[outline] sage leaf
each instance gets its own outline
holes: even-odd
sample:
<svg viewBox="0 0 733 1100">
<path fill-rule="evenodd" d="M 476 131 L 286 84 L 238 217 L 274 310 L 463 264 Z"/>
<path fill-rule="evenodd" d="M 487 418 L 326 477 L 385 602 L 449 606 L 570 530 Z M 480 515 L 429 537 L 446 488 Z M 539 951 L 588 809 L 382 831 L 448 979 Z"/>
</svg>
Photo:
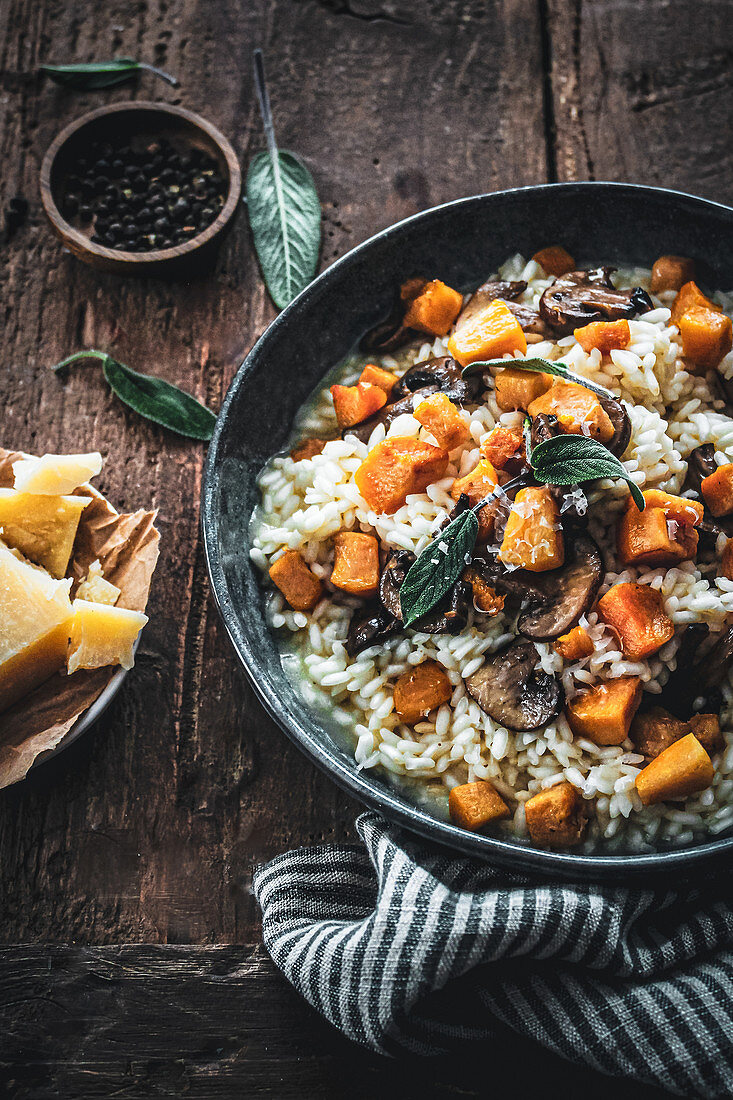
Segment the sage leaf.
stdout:
<svg viewBox="0 0 733 1100">
<path fill-rule="evenodd" d="M 52 367 L 54 371 L 59 372 L 75 362 L 84 359 L 95 359 L 100 362 L 105 379 L 118 398 L 143 417 L 180 435 L 202 441 L 210 441 L 216 421 L 215 414 L 189 394 L 162 379 L 140 373 L 115 360 L 106 353 L 96 350 L 87 350 L 70 355 Z"/>
<path fill-rule="evenodd" d="M 490 368 L 509 368 L 549 374 L 580 385 L 603 397 L 618 401 L 614 394 L 610 391 L 589 379 L 575 374 L 569 370 L 564 363 L 557 361 L 550 361 L 540 357 L 503 359 L 473 362 L 463 369 L 462 373 L 464 377 L 477 372 L 482 372 Z"/>
<path fill-rule="evenodd" d="M 267 150 L 256 155 L 249 166 L 246 184 L 247 209 L 256 250 L 265 281 L 274 303 L 282 309 L 309 284 L 316 272 L 321 240 L 321 209 L 313 178 L 308 170 L 294 153 L 279 150 L 276 143 L 261 51 L 254 52 L 255 80 L 267 143 Z"/>
<path fill-rule="evenodd" d="M 473 550 L 479 530 L 478 520 L 473 510 L 468 509 L 457 516 L 417 558 L 409 570 L 400 588 L 400 600 L 403 622 L 406 627 L 423 617 L 445 596 L 467 566 L 467 559 Z"/>
<path fill-rule="evenodd" d="M 143 70 L 153 73 L 176 88 L 179 82 L 176 78 L 156 67 L 130 58 L 119 58 L 111 61 L 63 65 L 42 65 L 39 70 L 46 75 L 57 84 L 78 90 L 94 90 L 117 85 L 133 79 Z"/>
<path fill-rule="evenodd" d="M 550 438 L 538 444 L 532 452 L 530 461 L 537 481 L 552 485 L 571 485 L 606 477 L 623 479 L 628 485 L 637 508 L 642 512 L 646 506 L 642 493 L 618 458 L 598 441 L 584 436 L 565 434 Z"/>
</svg>

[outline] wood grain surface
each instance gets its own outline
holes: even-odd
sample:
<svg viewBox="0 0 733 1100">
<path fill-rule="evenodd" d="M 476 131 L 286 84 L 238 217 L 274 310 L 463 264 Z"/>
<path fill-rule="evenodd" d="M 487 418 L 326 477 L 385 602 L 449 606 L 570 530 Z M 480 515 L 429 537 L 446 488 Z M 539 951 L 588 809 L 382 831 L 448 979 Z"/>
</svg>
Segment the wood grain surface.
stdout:
<svg viewBox="0 0 733 1100">
<path fill-rule="evenodd" d="M 212 267 L 184 281 L 134 280 L 95 273 L 63 251 L 43 218 L 38 189 L 39 162 L 55 134 L 75 116 L 110 101 L 156 98 L 201 112 L 230 139 L 244 166 L 263 143 L 250 74 L 251 49 L 263 46 L 280 144 L 301 152 L 313 172 L 323 205 L 323 266 L 391 221 L 460 195 L 557 179 L 604 178 L 668 185 L 724 201 L 733 199 L 731 2 L 707 0 L 703 9 L 688 0 L 261 0 L 6 0 L 0 7 L 0 201 L 3 267 L 0 285 L 0 444 L 33 451 L 101 450 L 109 458 L 99 486 L 120 508 L 159 507 L 163 550 L 137 665 L 113 707 L 90 735 L 0 797 L 0 942 L 4 943 L 0 1059 L 23 1096 L 240 1096 L 369 1096 L 408 1079 L 332 1035 L 278 978 L 259 944 L 258 914 L 249 887 L 252 865 L 292 845 L 351 838 L 357 806 L 300 756 L 258 706 L 225 641 L 208 589 L 198 519 L 204 449 L 142 421 L 112 398 L 94 367 L 79 367 L 62 382 L 46 368 L 64 355 L 90 345 L 175 382 L 217 409 L 239 363 L 274 315 L 258 273 L 243 209 Z M 145 74 L 138 84 L 84 95 L 59 88 L 37 76 L 38 64 L 108 58 L 129 55 L 164 66 L 182 80 L 175 90 Z M 485 1092 L 485 1070 L 479 1063 L 453 1081 L 413 1067 L 410 1080 L 470 1097 Z M 561 1081 L 558 1065 L 537 1050 L 531 1052 L 533 1068 Z M 577 1076 L 577 1090 L 602 1092 L 608 1083 L 591 1074 Z M 221 959 L 226 971 L 219 1002 L 212 992 Z M 144 1028 L 130 1025 L 150 997 Z M 333 1081 L 363 1073 L 350 1091 Z"/>
</svg>

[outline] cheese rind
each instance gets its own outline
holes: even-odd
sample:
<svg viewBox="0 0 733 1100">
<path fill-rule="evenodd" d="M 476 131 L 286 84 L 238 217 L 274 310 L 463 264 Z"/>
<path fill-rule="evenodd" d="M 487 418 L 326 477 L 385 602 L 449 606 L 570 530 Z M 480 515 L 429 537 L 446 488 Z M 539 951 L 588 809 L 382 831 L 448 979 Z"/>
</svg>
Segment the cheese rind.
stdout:
<svg viewBox="0 0 733 1100">
<path fill-rule="evenodd" d="M 73 493 L 75 489 L 84 484 L 100 473 L 103 462 L 101 454 L 97 452 L 83 454 L 67 455 L 47 454 L 37 458 L 22 459 L 13 463 L 14 485 L 16 490 L 37 495 L 61 496 Z"/>
<path fill-rule="evenodd" d="M 44 567 L 56 579 L 63 578 L 67 569 L 81 515 L 92 498 L 80 496 L 40 496 L 11 489 L 0 489 L 0 535 L 6 544 L 17 549 L 34 563 Z"/>
<path fill-rule="evenodd" d="M 35 568 L 0 541 L 0 711 L 4 710 L 62 668 L 66 657 L 72 611 L 69 598 L 70 580 L 54 580 L 41 569 Z"/>
<path fill-rule="evenodd" d="M 127 670 L 134 665 L 133 646 L 140 631 L 148 620 L 147 616 L 131 610 L 78 599 L 73 602 L 73 616 L 70 626 L 70 640 L 66 671 L 72 673 L 81 668 L 89 669 L 118 664 Z"/>
</svg>

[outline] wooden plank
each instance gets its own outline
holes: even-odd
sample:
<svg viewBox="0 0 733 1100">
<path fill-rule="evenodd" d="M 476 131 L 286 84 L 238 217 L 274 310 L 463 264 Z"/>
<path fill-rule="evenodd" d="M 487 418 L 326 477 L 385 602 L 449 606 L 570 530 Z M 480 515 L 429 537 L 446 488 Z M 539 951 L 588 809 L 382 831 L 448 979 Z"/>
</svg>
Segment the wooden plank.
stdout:
<svg viewBox="0 0 733 1100">
<path fill-rule="evenodd" d="M 733 153 L 729 140 L 733 110 L 733 32 L 729 0 L 708 0 L 703 6 L 682 0 L 646 0 L 641 4 L 623 0 L 543 0 L 551 64 L 551 102 L 557 139 L 557 177 L 561 180 L 590 178 L 627 181 L 680 189 L 724 202 L 733 200 Z"/>
<path fill-rule="evenodd" d="M 455 1057 L 387 1059 L 372 1055 L 339 1036 L 301 1001 L 275 970 L 261 949 L 136 945 L 124 947 L 74 948 L 17 947 L 0 951 L 0 1073 L 8 1095 L 17 1100 L 51 1100 L 57 1098 L 149 1100 L 150 1096 L 216 1100 L 254 1096 L 290 1100 L 315 1097 L 324 1100 L 353 1100 L 470 1097 L 532 1095 L 539 1089 L 544 1097 L 593 1095 L 598 1100 L 616 1100 L 619 1082 L 568 1064 L 500 1027 L 494 1040 Z M 633 1095 L 640 1100 L 653 1100 L 669 1094 L 634 1084 Z"/>
<path fill-rule="evenodd" d="M 100 486 L 119 507 L 160 507 L 162 554 L 137 667 L 107 717 L 81 742 L 0 798 L 0 940 L 226 942 L 249 940 L 257 924 L 256 907 L 246 887 L 253 863 L 291 845 L 348 837 L 357 807 L 303 760 L 257 706 L 222 635 L 209 594 L 197 522 L 204 450 L 141 421 L 111 398 L 94 368 L 79 368 L 63 383 L 45 367 L 81 346 L 110 347 L 121 360 L 176 381 L 216 408 L 244 354 L 274 315 L 259 277 L 242 211 L 213 269 L 184 282 L 126 280 L 93 272 L 60 250 L 45 223 L 38 196 L 38 170 L 43 152 L 62 125 L 98 104 L 132 97 L 166 99 L 200 111 L 225 132 L 245 163 L 262 142 L 249 72 L 251 47 L 264 45 L 280 144 L 302 152 L 314 173 L 323 202 L 326 263 L 380 228 L 423 207 L 480 190 L 540 181 L 545 173 L 540 32 L 537 12 L 519 0 L 493 0 L 479 11 L 469 0 L 449 0 L 438 9 L 426 0 L 368 0 L 205 4 L 190 0 L 143 0 L 134 8 L 93 0 L 82 5 L 36 0 L 10 0 L 0 7 L 0 64 L 4 93 L 0 116 L 0 211 L 17 193 L 29 200 L 29 217 L 7 240 L 0 336 L 2 436 L 4 446 L 51 451 L 97 448 L 110 457 Z M 178 91 L 145 76 L 139 86 L 86 95 L 60 89 L 32 75 L 38 64 L 116 55 L 153 60 L 181 77 Z"/>
</svg>

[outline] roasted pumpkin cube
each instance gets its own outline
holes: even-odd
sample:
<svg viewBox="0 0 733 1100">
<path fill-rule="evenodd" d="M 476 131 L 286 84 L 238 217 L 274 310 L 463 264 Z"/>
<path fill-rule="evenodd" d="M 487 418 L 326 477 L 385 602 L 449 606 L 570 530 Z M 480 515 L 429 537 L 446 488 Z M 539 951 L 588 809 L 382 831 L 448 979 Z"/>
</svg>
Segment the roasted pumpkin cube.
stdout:
<svg viewBox="0 0 733 1100">
<path fill-rule="evenodd" d="M 411 300 L 404 318 L 404 324 L 408 327 L 435 336 L 443 336 L 447 334 L 461 311 L 463 300 L 462 295 L 438 279 L 427 283 L 421 291 Z"/>
<path fill-rule="evenodd" d="M 508 428 L 502 425 L 497 425 L 489 434 L 480 447 L 480 454 L 486 459 L 498 470 L 504 468 L 509 460 L 518 455 L 524 448 L 522 434 L 519 430 Z"/>
<path fill-rule="evenodd" d="M 552 384 L 552 376 L 545 373 L 537 373 L 514 368 L 508 367 L 498 369 L 495 375 L 494 382 L 497 405 L 503 411 L 527 410 L 530 404 L 547 391 Z"/>
<path fill-rule="evenodd" d="M 575 270 L 575 260 L 564 247 L 555 245 L 546 247 L 533 254 L 532 259 L 542 267 L 546 273 L 558 277 Z"/>
<path fill-rule="evenodd" d="M 706 504 L 715 517 L 727 516 L 733 512 L 733 463 L 727 463 L 720 466 L 710 475 L 702 480 L 701 487 L 701 492 Z"/>
<path fill-rule="evenodd" d="M 309 438 L 303 440 L 294 447 L 290 453 L 290 458 L 295 462 L 310 459 L 321 453 L 325 447 L 327 440 L 316 438 Z"/>
<path fill-rule="evenodd" d="M 523 331 L 516 317 L 502 299 L 495 299 L 479 310 L 459 325 L 448 342 L 448 353 L 452 356 L 463 366 L 476 361 L 496 359 L 519 352 L 524 355 L 527 349 L 527 342 Z"/>
<path fill-rule="evenodd" d="M 646 762 L 650 761 L 681 737 L 690 732 L 689 724 L 677 718 L 661 707 L 654 707 L 647 711 L 636 715 L 631 725 L 629 735 L 636 751 L 644 756 Z"/>
<path fill-rule="evenodd" d="M 593 653 L 595 646 L 587 631 L 579 625 L 574 627 L 567 633 L 557 638 L 553 646 L 554 650 L 566 661 L 576 661 L 588 656 Z"/>
<path fill-rule="evenodd" d="M 647 585 L 621 583 L 613 586 L 602 596 L 597 605 L 598 615 L 618 634 L 624 655 L 631 660 L 641 660 L 656 652 L 674 636 L 674 625 L 664 610 L 664 605 L 661 593 Z"/>
<path fill-rule="evenodd" d="M 576 339 L 586 352 L 590 353 L 593 349 L 597 349 L 603 354 L 607 354 L 612 350 L 626 348 L 630 341 L 630 330 L 628 321 L 623 319 L 618 321 L 600 322 L 594 322 L 574 330 L 574 335 Z"/>
<path fill-rule="evenodd" d="M 365 383 L 377 386 L 381 389 L 389 396 L 398 379 L 396 375 L 389 371 L 374 364 L 369 363 L 365 365 L 358 380 L 361 383 Z"/>
<path fill-rule="evenodd" d="M 412 437 L 389 437 L 373 447 L 356 472 L 355 481 L 361 494 L 369 507 L 378 513 L 392 514 L 404 504 L 408 495 L 422 492 L 431 484 L 444 476 L 448 461 L 448 452 Z"/>
<path fill-rule="evenodd" d="M 585 435 L 606 444 L 614 436 L 614 426 L 595 394 L 580 384 L 556 380 L 544 394 L 532 401 L 527 410 L 532 417 L 541 414 L 556 416 L 562 430 L 567 433 Z"/>
<path fill-rule="evenodd" d="M 406 725 L 413 725 L 426 716 L 434 709 L 449 701 L 453 691 L 450 681 L 443 668 L 435 661 L 429 659 L 403 673 L 396 681 L 393 694 L 395 711 Z"/>
<path fill-rule="evenodd" d="M 655 490 L 644 491 L 645 508 L 640 512 L 630 496 L 627 502 L 625 510 L 620 519 L 617 534 L 617 547 L 619 556 L 624 564 L 638 564 L 670 566 L 695 557 L 698 543 L 698 534 L 694 528 L 702 520 L 703 510 L 700 503 Z"/>
<path fill-rule="evenodd" d="M 282 593 L 289 605 L 296 611 L 307 611 L 312 609 L 319 601 L 323 593 L 323 586 L 319 578 L 314 575 L 298 551 L 294 550 L 287 550 L 274 562 L 269 571 L 270 578 Z"/>
<path fill-rule="evenodd" d="M 451 488 L 451 497 L 457 502 L 462 494 L 468 495 L 469 503 L 473 506 L 491 493 L 498 483 L 496 471 L 491 462 L 482 458 L 469 474 L 455 480 Z M 496 505 L 490 504 L 478 512 L 479 530 L 478 541 L 483 542 L 488 541 L 493 533 Z"/>
<path fill-rule="evenodd" d="M 517 494 L 509 513 L 498 558 L 506 565 L 524 568 L 536 573 L 557 568 L 564 563 L 564 543 L 557 505 L 548 486 L 522 488 Z"/>
<path fill-rule="evenodd" d="M 350 594 L 367 598 L 376 595 L 380 578 L 379 555 L 379 544 L 376 536 L 358 532 L 342 532 L 334 537 L 335 560 L 330 580 L 334 586 Z"/>
<path fill-rule="evenodd" d="M 434 393 L 421 402 L 414 410 L 414 416 L 435 438 L 439 446 L 449 451 L 466 444 L 470 438 L 469 426 L 457 407 L 444 393 Z"/>
<path fill-rule="evenodd" d="M 679 291 L 683 284 L 694 279 L 695 271 L 695 262 L 691 258 L 674 255 L 663 255 L 656 260 L 652 269 L 650 288 L 653 293 L 658 293 L 671 290 Z"/>
<path fill-rule="evenodd" d="M 552 848 L 559 848 L 572 846 L 581 842 L 587 823 L 587 819 L 581 793 L 566 780 L 538 792 L 525 803 L 525 817 L 530 837 L 536 843 Z"/>
<path fill-rule="evenodd" d="M 505 598 L 497 593 L 495 589 L 473 568 L 467 568 L 462 577 L 471 585 L 474 605 L 476 609 L 484 614 L 494 616 L 503 610 Z"/>
<path fill-rule="evenodd" d="M 449 793 L 449 811 L 452 822 L 460 827 L 470 831 L 476 831 L 493 821 L 511 816 L 509 808 L 490 782 L 484 781 L 476 781 L 454 787 Z"/>
<path fill-rule="evenodd" d="M 694 734 L 689 733 L 666 748 L 641 771 L 635 781 L 636 788 L 643 804 L 649 806 L 663 801 L 684 799 L 709 787 L 714 779 L 714 770 L 710 757 Z"/>
<path fill-rule="evenodd" d="M 705 750 L 711 756 L 722 749 L 725 743 L 721 732 L 719 715 L 712 713 L 694 715 L 688 722 L 689 729 L 696 737 Z"/>
<path fill-rule="evenodd" d="M 679 319 L 678 323 L 684 355 L 698 368 L 703 371 L 714 369 L 733 346 L 733 323 L 730 317 L 721 312 L 700 306 L 687 310 Z"/>
<path fill-rule="evenodd" d="M 606 681 L 572 699 L 566 706 L 566 714 L 569 725 L 576 736 L 586 737 L 598 745 L 619 745 L 627 738 L 632 720 L 641 701 L 642 683 L 638 677 L 624 677 Z"/>
<path fill-rule="evenodd" d="M 671 309 L 671 322 L 677 326 L 684 313 L 694 307 L 703 307 L 720 312 L 720 307 L 706 296 L 702 292 L 695 282 L 691 280 L 682 285 L 676 296 Z"/>
<path fill-rule="evenodd" d="M 368 383 L 360 382 L 353 386 L 334 385 L 330 389 L 339 426 L 343 429 L 360 423 L 376 412 L 387 403 L 387 394 L 378 386 Z"/>
</svg>

